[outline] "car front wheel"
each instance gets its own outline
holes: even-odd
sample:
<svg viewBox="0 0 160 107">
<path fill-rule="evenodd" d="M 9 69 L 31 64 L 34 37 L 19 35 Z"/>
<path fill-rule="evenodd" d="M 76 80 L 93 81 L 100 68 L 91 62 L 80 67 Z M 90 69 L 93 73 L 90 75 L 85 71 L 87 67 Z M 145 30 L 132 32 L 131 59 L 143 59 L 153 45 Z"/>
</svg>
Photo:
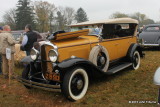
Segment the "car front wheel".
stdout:
<svg viewBox="0 0 160 107">
<path fill-rule="evenodd" d="M 132 67 L 135 71 L 136 70 L 139 68 L 140 64 L 140 55 L 138 51 L 136 51 L 133 53 L 132 62 Z"/>
<path fill-rule="evenodd" d="M 88 75 L 84 68 L 78 67 L 80 68 L 76 68 L 67 72 L 66 73 L 63 79 L 62 88 L 62 90 L 66 98 L 72 101 L 76 101 L 81 99 L 82 98 L 83 98 L 87 91 L 89 82 Z"/>
</svg>

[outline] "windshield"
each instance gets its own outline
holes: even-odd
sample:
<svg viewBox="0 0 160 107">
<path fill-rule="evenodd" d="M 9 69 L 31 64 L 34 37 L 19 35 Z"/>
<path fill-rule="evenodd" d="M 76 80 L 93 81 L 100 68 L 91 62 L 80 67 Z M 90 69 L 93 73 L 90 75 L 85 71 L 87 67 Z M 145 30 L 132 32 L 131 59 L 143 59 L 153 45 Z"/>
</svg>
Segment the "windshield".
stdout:
<svg viewBox="0 0 160 107">
<path fill-rule="evenodd" d="M 146 28 L 145 31 L 148 32 L 153 32 L 151 31 L 155 32 L 153 31 L 157 32 L 160 31 L 159 27 L 157 26 L 150 26 Z"/>
<path fill-rule="evenodd" d="M 93 26 L 87 26 L 75 27 L 71 27 L 71 32 L 76 31 L 87 29 L 89 29 L 89 31 L 88 35 L 101 35 L 102 29 L 102 25 L 95 25 Z"/>
</svg>

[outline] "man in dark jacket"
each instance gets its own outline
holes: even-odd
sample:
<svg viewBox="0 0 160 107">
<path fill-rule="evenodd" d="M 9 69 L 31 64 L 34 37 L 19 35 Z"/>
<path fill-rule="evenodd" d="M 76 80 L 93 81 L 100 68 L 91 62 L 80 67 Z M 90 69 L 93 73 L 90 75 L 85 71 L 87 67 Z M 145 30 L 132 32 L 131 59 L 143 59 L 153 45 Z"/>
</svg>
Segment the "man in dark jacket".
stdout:
<svg viewBox="0 0 160 107">
<path fill-rule="evenodd" d="M 25 27 L 25 32 L 26 32 L 24 36 L 22 41 L 21 48 L 25 51 L 26 51 L 27 56 L 31 55 L 30 54 L 30 52 L 33 46 L 34 42 L 38 41 L 37 40 L 37 33 L 32 31 L 32 28 L 30 24 L 27 24 Z"/>
</svg>

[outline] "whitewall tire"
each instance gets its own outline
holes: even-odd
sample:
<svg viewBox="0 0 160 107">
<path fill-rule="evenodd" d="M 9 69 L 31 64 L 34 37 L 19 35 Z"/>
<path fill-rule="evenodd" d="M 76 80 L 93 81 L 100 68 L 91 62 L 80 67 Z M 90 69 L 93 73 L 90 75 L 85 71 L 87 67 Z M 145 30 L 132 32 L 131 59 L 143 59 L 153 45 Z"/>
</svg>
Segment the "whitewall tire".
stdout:
<svg viewBox="0 0 160 107">
<path fill-rule="evenodd" d="M 87 72 L 83 68 L 79 67 L 67 72 L 66 73 L 64 76 L 62 86 L 62 91 L 67 99 L 71 100 L 72 101 L 76 101 L 82 99 L 86 93 L 88 88 L 89 81 Z"/>
<path fill-rule="evenodd" d="M 136 70 L 140 67 L 140 55 L 138 51 L 136 51 L 133 53 L 132 60 L 132 67 L 135 71 Z"/>
</svg>

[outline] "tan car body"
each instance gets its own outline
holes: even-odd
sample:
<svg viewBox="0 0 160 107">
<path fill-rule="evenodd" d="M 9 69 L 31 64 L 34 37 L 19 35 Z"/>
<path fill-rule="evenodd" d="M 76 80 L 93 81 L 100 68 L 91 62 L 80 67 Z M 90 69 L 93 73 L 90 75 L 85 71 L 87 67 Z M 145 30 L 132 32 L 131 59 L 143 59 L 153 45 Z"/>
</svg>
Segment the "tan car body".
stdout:
<svg viewBox="0 0 160 107">
<path fill-rule="evenodd" d="M 59 58 L 59 62 L 60 62 L 71 57 L 72 56 L 74 56 L 86 59 L 88 60 L 90 51 L 94 46 L 99 45 L 104 46 L 108 51 L 110 59 L 110 61 L 126 56 L 127 52 L 129 48 L 132 43 L 137 43 L 137 39 L 136 35 L 137 35 L 136 29 L 138 28 L 135 28 L 135 30 L 134 34 L 126 37 L 122 37 L 109 39 L 102 39 L 102 40 L 100 43 L 98 38 L 94 36 L 87 36 L 89 32 L 88 30 L 84 30 L 80 31 L 66 33 L 60 34 L 56 37 L 60 37 L 59 38 L 53 41 L 50 41 L 58 47 Z M 94 22 L 96 23 L 90 22 L 85 22 L 80 24 L 72 25 L 71 25 L 72 27 L 79 26 L 87 26 L 92 24 L 95 25 L 103 23 L 109 23 L 107 24 L 114 23 L 133 23 L 138 24 L 138 22 L 136 20 L 128 18 L 124 18 L 120 19 L 113 19 L 104 21 Z M 61 38 L 61 36 L 64 37 L 66 37 L 66 38 Z M 68 39 L 67 39 L 67 35 L 68 35 Z M 78 33 L 81 32 L 83 33 Z M 65 51 L 65 55 L 64 53 Z M 66 36 L 63 36 L 64 35 Z M 74 37 L 76 38 L 73 38 Z"/>
<path fill-rule="evenodd" d="M 31 52 L 31 56 L 34 61 L 30 62 L 30 66 L 35 67 L 32 72 L 35 72 L 36 69 L 39 69 L 36 71 L 42 75 L 40 80 L 44 79 L 42 80 L 46 83 L 37 83 L 32 80 L 37 73 L 30 79 L 32 81 L 27 80 L 28 78 L 27 70 L 23 72 L 22 79 L 22 83 L 27 87 L 33 87 L 40 88 L 46 90 L 53 91 L 62 90 L 67 99 L 74 101 L 81 99 L 85 94 L 87 90 L 89 82 L 88 77 L 99 74 L 112 74 L 130 66 L 135 70 L 139 68 L 140 62 L 140 56 L 144 56 L 143 55 L 141 48 L 138 44 L 136 34 L 137 36 L 137 31 L 138 21 L 130 18 L 121 18 L 117 19 L 114 19 L 79 23 L 71 26 L 72 27 L 79 27 L 80 29 L 81 30 L 51 35 L 52 39 L 50 41 L 44 42 L 45 41 L 38 43 L 40 44 L 39 48 L 34 47 Z M 98 34 L 94 35 L 90 35 L 93 31 L 93 29 L 90 29 L 89 26 L 93 27 L 96 25 L 102 28 Z M 125 27 L 120 30 L 124 32 L 118 33 L 118 28 L 120 25 Z M 57 85 L 53 85 L 54 82 Z M 82 30 L 81 28 L 86 28 Z M 116 63 L 114 67 L 113 65 Z M 103 24 L 103 29 L 102 27 Z"/>
</svg>

